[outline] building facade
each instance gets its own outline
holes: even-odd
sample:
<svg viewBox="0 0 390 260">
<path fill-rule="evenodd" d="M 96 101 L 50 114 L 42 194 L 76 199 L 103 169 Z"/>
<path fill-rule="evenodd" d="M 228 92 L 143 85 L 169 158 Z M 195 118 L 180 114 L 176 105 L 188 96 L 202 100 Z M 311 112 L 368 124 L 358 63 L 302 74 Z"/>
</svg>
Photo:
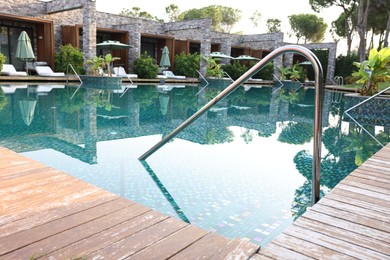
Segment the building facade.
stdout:
<svg viewBox="0 0 390 260">
<path fill-rule="evenodd" d="M 133 46 L 128 50 L 113 50 L 113 55 L 122 58 L 115 63 L 122 66 L 128 71 L 132 71 L 134 60 L 145 52 L 157 60 L 161 59 L 161 49 L 166 45 L 170 51 L 170 59 L 174 62 L 174 56 L 183 52 L 187 54 L 196 52 L 204 56 L 209 56 L 212 51 L 219 51 L 234 57 L 241 55 L 250 55 L 261 59 L 273 50 L 286 44 L 283 40 L 283 33 L 268 34 L 240 35 L 216 32 L 212 31 L 212 21 L 208 19 L 199 19 L 165 23 L 96 11 L 96 2 L 92 0 L 54 0 L 50 2 L 43 2 L 36 0 L 2 0 L 3 4 L 0 13 L 0 52 L 7 56 L 8 63 L 14 64 L 18 69 L 22 69 L 23 63 L 14 57 L 18 35 L 24 30 L 29 34 L 38 61 L 44 61 L 54 68 L 54 55 L 59 46 L 69 43 L 83 51 L 85 59 L 102 54 L 97 52 L 96 44 L 106 40 L 116 40 Z M 326 79 L 333 79 L 336 59 L 336 43 L 328 43 L 324 44 L 309 44 L 304 46 L 308 48 L 327 49 L 329 54 Z M 274 60 L 274 67 L 293 63 L 294 55 L 285 55 Z M 205 75 L 205 66 L 201 65 L 201 73 Z"/>
</svg>

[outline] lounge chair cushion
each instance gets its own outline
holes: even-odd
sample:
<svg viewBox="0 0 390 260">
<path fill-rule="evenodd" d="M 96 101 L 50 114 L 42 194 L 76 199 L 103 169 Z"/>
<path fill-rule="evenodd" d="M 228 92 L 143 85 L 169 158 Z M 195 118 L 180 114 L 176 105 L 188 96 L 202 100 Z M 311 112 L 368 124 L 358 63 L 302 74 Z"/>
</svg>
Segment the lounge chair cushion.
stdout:
<svg viewBox="0 0 390 260">
<path fill-rule="evenodd" d="M 114 74 L 119 77 L 123 77 L 138 78 L 138 75 L 136 74 L 127 74 L 124 68 L 122 67 L 114 67 L 113 70 Z"/>
<path fill-rule="evenodd" d="M 15 67 L 11 64 L 3 64 L 3 69 L 1 70 L 1 74 L 13 76 L 27 76 L 27 73 L 23 71 L 16 71 Z"/>
<path fill-rule="evenodd" d="M 176 79 L 186 79 L 186 77 L 184 76 L 175 75 L 172 71 L 169 71 L 167 70 L 163 72 L 165 76 L 166 74 L 167 78 Z"/>
<path fill-rule="evenodd" d="M 61 72 L 53 72 L 51 68 L 48 66 L 36 66 L 35 69 L 38 75 L 41 76 L 56 77 L 65 76 L 65 73 Z"/>
</svg>

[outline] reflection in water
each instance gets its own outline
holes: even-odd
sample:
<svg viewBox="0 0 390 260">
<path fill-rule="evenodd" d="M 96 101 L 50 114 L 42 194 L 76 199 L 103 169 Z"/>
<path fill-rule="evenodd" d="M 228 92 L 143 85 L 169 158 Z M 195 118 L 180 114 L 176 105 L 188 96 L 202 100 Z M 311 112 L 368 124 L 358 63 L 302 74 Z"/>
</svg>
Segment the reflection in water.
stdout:
<svg viewBox="0 0 390 260">
<path fill-rule="evenodd" d="M 188 223 L 190 223 L 189 219 L 186 216 L 182 210 L 178 205 L 169 192 L 164 185 L 151 168 L 146 161 L 140 161 L 143 166 L 153 180 L 164 196 L 178 215 L 180 219 Z"/>
<path fill-rule="evenodd" d="M 45 88 L 45 93 L 38 91 L 38 86 L 32 85 L 27 88 L 12 88 L 13 92 L 0 90 L 0 145 L 25 154 L 91 183 L 171 215 L 230 237 L 249 237 L 253 242 L 264 244 L 306 210 L 306 205 L 310 203 L 312 164 L 311 144 L 313 135 L 314 91 L 310 89 L 288 90 L 282 89 L 275 91 L 270 87 L 238 89 L 197 120 L 155 155 L 142 168 L 137 159 L 140 154 L 180 124 L 222 90 L 209 86 L 197 95 L 199 89 L 195 87 L 173 88 L 167 91 L 154 86 L 144 85 L 129 89 L 124 93 L 81 88 L 70 100 L 75 88 Z M 344 114 L 345 109 L 361 101 L 360 97 L 336 94 L 327 91 L 324 97 L 323 122 L 323 140 L 321 187 L 324 194 L 381 147 Z M 388 99 L 374 99 L 352 113 L 353 117 L 383 143 L 389 142 L 390 122 L 390 105 Z M 24 121 L 18 102 L 26 97 L 26 93 L 36 93 L 34 118 L 28 126 Z"/>
</svg>

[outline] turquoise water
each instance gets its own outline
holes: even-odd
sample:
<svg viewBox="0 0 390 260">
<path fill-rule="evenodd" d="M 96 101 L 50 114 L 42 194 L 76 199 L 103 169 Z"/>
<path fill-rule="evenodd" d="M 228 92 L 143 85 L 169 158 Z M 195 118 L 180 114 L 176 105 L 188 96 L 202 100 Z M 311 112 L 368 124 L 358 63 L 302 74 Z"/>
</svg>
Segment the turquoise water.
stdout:
<svg viewBox="0 0 390 260">
<path fill-rule="evenodd" d="M 0 94 L 0 146 L 4 146 L 114 193 L 225 236 L 247 238 L 256 243 L 264 245 L 293 222 L 305 209 L 310 200 L 314 102 L 314 91 L 310 89 L 288 90 L 257 86 L 246 86 L 240 88 L 151 156 L 143 164 L 137 158 L 168 134 L 209 100 L 220 92 L 220 88 L 210 86 L 200 93 L 198 86 L 170 85 L 159 86 L 143 85 L 133 86 L 127 90 L 112 91 L 82 88 L 71 98 L 77 88 L 73 86 L 44 84 L 40 85 L 3 85 Z M 363 98 L 332 92 L 325 92 L 323 113 L 322 190 L 325 194 L 349 173 L 381 147 L 374 139 L 342 113 Z M 390 104 L 387 99 L 376 99 L 351 112 L 352 116 L 383 144 L 389 142 Z"/>
</svg>

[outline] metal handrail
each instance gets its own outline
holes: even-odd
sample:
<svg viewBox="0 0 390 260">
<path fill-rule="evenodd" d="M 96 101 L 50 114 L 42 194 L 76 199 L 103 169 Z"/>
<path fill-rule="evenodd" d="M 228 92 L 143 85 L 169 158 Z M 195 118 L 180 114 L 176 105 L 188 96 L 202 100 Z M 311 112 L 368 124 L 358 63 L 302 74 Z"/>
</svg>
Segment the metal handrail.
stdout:
<svg viewBox="0 0 390 260">
<path fill-rule="evenodd" d="M 66 83 L 68 83 L 68 75 L 69 67 L 72 69 L 76 76 L 79 80 L 81 83 L 81 84 L 83 83 L 77 72 L 75 70 L 73 66 L 71 66 L 73 65 L 69 63 L 67 66 L 66 73 Z"/>
<path fill-rule="evenodd" d="M 298 53 L 306 57 L 312 64 L 315 74 L 315 87 L 316 91 L 315 100 L 314 130 L 313 151 L 313 167 L 312 190 L 312 196 L 311 201 L 313 206 L 320 198 L 320 170 L 322 123 L 323 91 L 324 93 L 323 82 L 323 72 L 322 67 L 317 57 L 308 49 L 302 46 L 294 45 L 285 45 L 273 51 L 261 60 L 225 89 L 179 126 L 145 153 L 139 157 L 139 160 L 146 160 L 151 155 L 174 137 L 195 120 L 206 112 L 212 107 L 239 87 L 250 78 L 257 73 L 271 61 L 282 54 L 289 52 Z"/>
<path fill-rule="evenodd" d="M 383 147 L 385 146 L 374 136 L 365 128 L 352 117 L 349 113 L 350 111 L 363 104 L 369 101 L 385 92 L 390 89 L 390 87 L 387 87 L 387 88 L 370 97 L 355 105 L 345 111 L 344 113 L 348 116 L 360 127 L 371 137 L 380 145 Z"/>
<path fill-rule="evenodd" d="M 196 96 L 204 90 L 209 84 L 209 83 L 203 75 L 197 70 L 196 71 L 200 76 L 200 77 L 204 78 L 203 79 L 206 83 L 206 85 L 199 90 L 195 95 Z"/>
</svg>

